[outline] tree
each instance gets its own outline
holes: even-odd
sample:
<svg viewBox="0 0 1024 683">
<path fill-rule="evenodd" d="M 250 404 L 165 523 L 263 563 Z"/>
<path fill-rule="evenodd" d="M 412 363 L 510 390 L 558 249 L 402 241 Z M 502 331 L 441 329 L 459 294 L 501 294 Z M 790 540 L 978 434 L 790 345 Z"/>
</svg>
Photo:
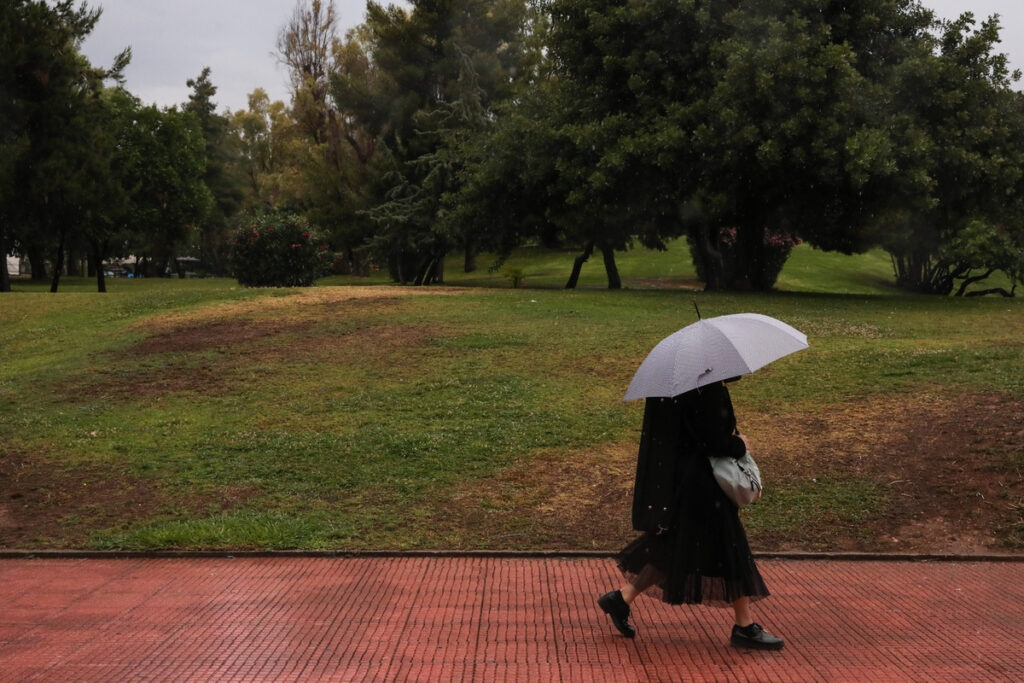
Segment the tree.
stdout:
<svg viewBox="0 0 1024 683">
<path fill-rule="evenodd" d="M 691 135 L 699 105 L 708 87 L 708 51 L 715 33 L 717 5 L 703 8 L 694 3 L 680 3 L 667 0 L 622 3 L 610 1 L 553 0 L 546 5 L 552 19 L 547 41 L 553 68 L 547 123 L 558 141 L 556 200 L 547 214 L 567 243 L 581 247 L 567 286 L 574 286 L 582 264 L 596 248 L 602 253 L 610 289 L 622 286 L 614 261 L 614 251 L 628 248 L 636 240 L 647 247 L 664 248 L 665 240 L 682 233 L 682 206 L 693 191 L 694 169 Z"/>
<path fill-rule="evenodd" d="M 0 10 L 3 52 L 0 74 L 3 96 L 0 105 L 0 126 L 5 132 L 0 143 L 13 154 L 4 157 L 0 177 L 3 207 L 0 211 L 0 239 L 5 254 L 11 245 L 30 258 L 34 278 L 46 278 L 45 253 L 51 253 L 54 265 L 51 291 L 57 291 L 66 250 L 85 241 L 87 233 L 97 221 L 100 197 L 112 197 L 109 139 L 101 128 L 106 122 L 102 97 L 104 79 L 120 80 L 120 73 L 131 58 L 129 49 L 117 56 L 110 70 L 93 67 L 80 53 L 80 44 L 99 20 L 100 10 L 91 10 L 83 3 L 79 9 L 70 0 L 53 4 L 23 0 L 15 0 Z"/>
<path fill-rule="evenodd" d="M 139 106 L 138 100 L 119 87 L 104 90 L 89 104 L 90 120 L 82 132 L 83 139 L 89 141 L 85 156 L 80 163 L 82 177 L 78 184 L 79 194 L 76 211 L 80 222 L 80 239 L 85 243 L 91 268 L 95 273 L 98 292 L 106 292 L 104 261 L 115 251 L 120 252 L 127 239 L 126 220 L 130 207 L 135 179 L 125 175 L 127 158 L 132 152 L 124 143 L 125 131 L 132 123 Z"/>
<path fill-rule="evenodd" d="M 686 232 L 697 267 L 709 288 L 770 289 L 790 250 L 800 237 L 824 248 L 855 252 L 870 245 L 865 229 L 872 222 L 896 168 L 888 154 L 885 120 L 877 115 L 891 69 L 915 51 L 931 17 L 911 0 L 870 0 L 862 3 L 774 0 L 750 4 L 736 0 L 616 2 L 612 0 L 550 0 L 542 4 L 552 21 L 546 43 L 553 70 L 547 87 L 534 90 L 550 106 L 526 109 L 544 132 L 542 147 L 555 155 L 546 198 L 545 218 L 567 242 L 582 249 L 570 280 L 571 285 L 582 262 L 597 248 L 604 252 L 610 287 L 618 286 L 613 253 L 637 241 L 649 247 L 663 247 L 667 239 Z M 494 175 L 493 163 L 483 159 L 479 167 Z"/>
<path fill-rule="evenodd" d="M 961 280 L 955 296 L 982 296 L 988 294 L 999 294 L 1006 297 L 1013 297 L 1017 286 L 1024 278 L 1024 231 L 1020 230 L 1019 221 L 1015 231 L 1004 225 L 995 225 L 980 220 L 969 223 L 943 251 L 949 260 L 957 264 L 955 271 Z M 1009 291 L 1001 287 L 994 287 L 978 290 L 968 290 L 971 285 L 983 282 L 997 270 L 1004 272 L 1012 284 Z"/>
<path fill-rule="evenodd" d="M 332 116 L 327 100 L 329 74 L 332 68 L 332 50 L 337 40 L 335 30 L 337 20 L 333 0 L 310 0 L 308 7 L 304 0 L 298 0 L 290 20 L 279 34 L 277 45 L 279 57 L 288 69 L 292 87 L 292 104 L 294 117 L 307 136 L 318 145 L 328 141 Z"/>
<path fill-rule="evenodd" d="M 30 143 L 26 124 L 25 97 L 24 88 L 32 83 L 27 77 L 33 65 L 33 59 L 29 54 L 29 43 L 20 37 L 24 36 L 23 30 L 29 24 L 27 3 L 23 0 L 0 5 L 0 44 L 7 46 L 0 54 L 0 257 L 4 257 L 4 264 L 0 270 L 0 292 L 10 292 L 10 282 L 6 265 L 6 256 L 11 252 L 14 225 L 16 220 L 13 205 L 17 195 L 17 161 L 26 153 Z"/>
<path fill-rule="evenodd" d="M 893 156 L 900 171 L 888 205 L 877 221 L 878 239 L 891 255 L 898 285 L 920 293 L 951 294 L 960 282 L 959 293 L 966 293 L 968 286 L 979 281 L 978 271 L 986 273 L 999 269 L 1015 273 L 1014 243 L 1019 245 L 1022 226 L 1021 211 L 1024 199 L 1022 178 L 1024 123 L 1021 94 L 1011 90 L 1010 84 L 1021 75 L 1008 73 L 1005 56 L 994 51 L 999 35 L 998 17 L 992 17 L 976 29 L 973 14 L 965 13 L 958 20 L 942 23 L 940 33 L 927 44 L 928 49 L 902 65 L 895 73 L 889 123 Z"/>
<path fill-rule="evenodd" d="M 515 248 L 528 241 L 537 241 L 548 246 L 557 246 L 563 239 L 550 216 L 563 199 L 556 162 L 568 141 L 549 125 L 548 116 L 552 109 L 551 102 L 539 93 L 549 85 L 542 79 L 535 84 L 530 96 L 500 105 L 486 129 L 465 140 L 459 148 L 464 161 L 459 171 L 458 189 L 447 194 L 443 201 L 442 226 L 446 231 L 463 235 L 466 244 L 475 249 L 493 252 L 499 259 L 492 267 L 498 268 Z M 472 250 L 468 250 L 466 269 L 472 268 Z"/>
<path fill-rule="evenodd" d="M 284 103 L 280 101 L 271 102 L 266 92 L 259 87 L 248 96 L 248 109 L 230 113 L 231 134 L 238 140 L 246 186 L 242 212 L 260 209 L 276 209 L 298 205 L 303 196 L 301 172 L 303 156 L 308 150 L 298 133 L 297 127 Z"/>
<path fill-rule="evenodd" d="M 198 120 L 205 144 L 206 165 L 203 180 L 212 195 L 213 201 L 199 228 L 199 239 L 195 255 L 216 275 L 227 274 L 227 253 L 229 246 L 229 220 L 241 209 L 244 193 L 244 183 L 241 150 L 238 137 L 231 134 L 228 117 L 217 113 L 213 99 L 217 91 L 210 78 L 210 67 L 205 67 L 197 79 L 188 79 L 187 84 L 192 90 L 187 103 L 183 105 L 183 110 L 194 114 Z"/>
<path fill-rule="evenodd" d="M 42 212 L 30 192 L 36 179 L 33 169 L 36 160 L 43 160 L 46 153 L 43 145 L 60 127 L 55 115 L 69 108 L 63 100 L 69 99 L 82 69 L 75 47 L 76 41 L 88 34 L 98 17 L 97 12 L 75 11 L 69 1 L 52 8 L 42 2 L 16 0 L 0 6 L 0 43 L 6 47 L 0 53 L 0 140 L 4 153 L 0 159 L 0 242 L 5 257 L 11 248 L 31 257 L 34 279 L 45 279 L 45 255 L 50 235 L 43 235 Z M 2 289 L 9 292 L 9 283 L 5 282 Z"/>
<path fill-rule="evenodd" d="M 876 113 L 889 95 L 885 90 L 889 73 L 918 47 L 931 17 L 912 1 L 888 0 L 853 3 L 808 1 L 743 4 L 723 15 L 724 35 L 711 52 L 712 86 L 695 132 L 694 152 L 700 160 L 700 175 L 693 199 L 696 219 L 688 234 L 699 269 L 705 268 L 710 286 L 770 288 L 797 237 L 824 249 L 853 253 L 871 246 L 867 230 L 896 170 L 889 153 L 885 123 Z"/>
<path fill-rule="evenodd" d="M 510 0 L 420 0 L 408 14 L 396 6 L 385 8 L 373 2 L 368 3 L 366 29 L 357 36 L 364 48 L 363 66 L 357 79 L 352 69 L 335 80 L 332 94 L 346 121 L 370 134 L 375 141 L 377 182 L 371 186 L 378 192 L 369 215 L 374 222 L 374 233 L 369 242 L 371 250 L 387 261 L 393 278 L 399 281 L 423 284 L 442 280 L 444 255 L 455 246 L 466 246 L 466 235 L 439 228 L 444 196 L 455 191 L 461 157 L 457 150 L 467 133 L 482 125 L 496 106 L 512 94 L 515 77 L 526 58 L 523 39 L 524 4 Z"/>
<path fill-rule="evenodd" d="M 204 141 L 199 121 L 194 114 L 172 108 L 161 110 L 153 105 L 137 110 L 131 124 L 124 133 L 122 143 L 131 153 L 124 159 L 122 169 L 126 177 L 135 179 L 126 222 L 131 232 L 130 248 L 141 259 L 140 272 L 145 275 L 163 275 L 177 249 L 192 237 L 207 214 L 213 199 L 203 180 L 205 165 Z"/>
<path fill-rule="evenodd" d="M 333 3 L 299 0 L 290 21 L 279 34 L 278 47 L 281 58 L 288 68 L 292 83 L 292 111 L 296 129 L 308 146 L 298 165 L 304 190 L 297 203 L 312 220 L 328 229 L 338 252 L 340 269 L 349 272 L 366 272 L 366 264 L 357 250 L 372 233 L 372 224 L 362 212 L 374 204 L 376 171 L 376 135 L 349 113 L 339 109 L 335 92 L 339 82 L 362 89 L 372 83 L 375 74 L 365 50 L 365 30 L 355 29 L 343 43 L 336 37 L 336 17 Z"/>
</svg>

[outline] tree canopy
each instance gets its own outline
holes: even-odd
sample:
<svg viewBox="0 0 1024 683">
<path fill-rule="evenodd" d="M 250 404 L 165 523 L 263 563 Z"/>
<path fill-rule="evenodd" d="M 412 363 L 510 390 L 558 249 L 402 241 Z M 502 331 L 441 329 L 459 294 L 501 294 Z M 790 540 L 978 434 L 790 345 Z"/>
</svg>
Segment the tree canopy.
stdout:
<svg viewBox="0 0 1024 683">
<path fill-rule="evenodd" d="M 597 0 L 551 0 L 541 4 L 551 23 L 543 39 L 551 65 L 541 86 L 533 88 L 494 128 L 494 137 L 467 173 L 457 215 L 481 224 L 491 215 L 498 229 L 506 231 L 505 247 L 554 227 L 567 242 L 581 245 L 584 259 L 596 245 L 622 250 L 635 241 L 655 247 L 685 232 L 699 273 L 709 288 L 770 289 L 792 246 L 802 240 L 823 249 L 853 253 L 880 244 L 892 251 L 900 285 L 916 290 L 949 293 L 953 279 L 991 271 L 992 255 L 1014 239 L 1016 143 L 1020 94 L 1010 89 L 1003 56 L 993 52 L 999 29 L 995 18 L 971 34 L 972 16 L 944 25 L 916 1 L 882 0 L 854 3 L 815 0 L 748 3 L 724 0 L 618 2 Z M 530 210 L 496 212 L 501 187 Z M 990 234 L 990 248 L 968 249 L 963 239 Z M 501 147 L 528 129 L 518 146 L 528 154 L 501 153 Z M 953 212 L 958 226 L 976 226 L 958 239 L 959 228 L 938 226 Z M 926 271 L 943 283 L 937 289 L 921 283 Z M 917 255 L 900 252 L 900 244 L 914 244 Z M 991 227 L 979 233 L 978 220 Z"/>
<path fill-rule="evenodd" d="M 1024 242 L 1024 219 L 1022 215 L 1022 136 L 1024 129 L 1022 94 L 1009 87 L 1019 75 L 1008 73 L 1005 56 L 994 52 L 998 37 L 998 19 L 994 17 L 977 26 L 972 13 L 966 13 L 957 20 L 943 24 L 939 33 L 923 43 L 928 48 L 895 68 L 891 88 L 893 104 L 887 108 L 889 157 L 899 171 L 873 235 L 891 254 L 898 283 L 908 290 L 949 295 L 960 282 L 959 294 L 982 273 L 1003 269 L 1015 282 L 1019 276 L 1020 243 Z"/>
<path fill-rule="evenodd" d="M 48 263 L 52 274 L 51 291 L 56 291 L 69 254 L 85 252 L 97 272 L 98 288 L 103 292 L 102 262 L 107 256 L 132 250 L 156 258 L 162 273 L 175 248 L 207 214 L 211 194 L 202 180 L 207 161 L 199 118 L 190 112 L 143 107 L 123 87 L 121 73 L 132 57 L 129 49 L 118 55 L 110 68 L 95 68 L 80 52 L 80 44 L 101 17 L 101 11 L 67 1 L 50 4 L 33 0 L 17 0 L 4 4 L 1 44 L 12 46 L 0 55 L 3 99 L 0 110 L 5 152 L 0 167 L 0 245 L 29 257 L 34 278 L 46 277 Z"/>
<path fill-rule="evenodd" d="M 198 256 L 215 275 L 227 271 L 230 230 L 269 210 L 298 213 L 328 234 L 336 272 L 364 273 L 377 264 L 403 284 L 442 282 L 446 256 L 461 251 L 468 271 L 481 251 L 494 253 L 499 263 L 520 245 L 539 244 L 566 249 L 569 287 L 592 254 L 600 253 L 611 289 L 621 286 L 615 254 L 635 246 L 659 249 L 685 235 L 698 275 L 709 289 L 770 289 L 795 243 L 851 254 L 880 245 L 891 254 L 897 284 L 911 291 L 944 294 L 1014 293 L 1024 271 L 1024 100 L 999 51 L 999 17 L 939 21 L 918 0 L 529 0 L 414 0 L 402 6 L 368 1 L 364 23 L 340 37 L 334 0 L 297 0 L 278 37 L 277 51 L 291 78 L 291 102 L 274 102 L 255 88 L 246 111 L 218 113 L 210 68 L 187 80 L 192 93 L 180 107 L 146 107 L 126 91 L 119 75 L 131 57 L 126 49 L 108 69 L 90 65 L 78 48 L 102 14 L 83 3 L 12 0 L 0 7 L 0 94 L 0 250 L 28 257 L 35 278 L 55 274 L 87 252 L 101 289 L 103 261 L 132 253 L 154 274 L 166 273 L 175 255 Z M 996 270 L 1010 278 L 1009 289 L 984 284 Z"/>
</svg>

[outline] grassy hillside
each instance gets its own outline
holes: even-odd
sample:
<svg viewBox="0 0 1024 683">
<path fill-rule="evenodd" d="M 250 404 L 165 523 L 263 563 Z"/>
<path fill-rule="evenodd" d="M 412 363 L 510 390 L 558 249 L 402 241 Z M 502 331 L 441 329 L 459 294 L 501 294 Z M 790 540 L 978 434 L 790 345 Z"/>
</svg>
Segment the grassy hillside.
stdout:
<svg viewBox="0 0 1024 683">
<path fill-rule="evenodd" d="M 769 496 L 744 513 L 755 546 L 763 548 L 839 549 L 1017 549 L 1024 546 L 1021 510 L 1024 428 L 1024 313 L 1018 300 L 919 297 L 896 294 L 887 283 L 888 261 L 879 253 L 845 258 L 800 247 L 794 254 L 773 294 L 709 294 L 695 290 L 688 260 L 675 252 L 632 251 L 620 260 L 628 290 L 606 292 L 599 259 L 586 265 L 581 291 L 561 290 L 573 255 L 522 251 L 512 260 L 528 273 L 524 289 L 512 289 L 500 274 L 457 274 L 449 264 L 449 287 L 338 286 L 339 277 L 307 290 L 245 290 L 226 280 L 116 280 L 106 295 L 94 294 L 88 281 L 67 279 L 56 296 L 21 280 L 0 302 L 0 547 L 185 548 L 614 548 L 630 536 L 628 507 L 641 405 L 620 400 L 634 370 L 657 340 L 694 320 L 694 299 L 706 316 L 753 310 L 781 318 L 807 333 L 812 346 L 742 381 L 732 391 L 741 424 L 754 441 L 769 483 Z"/>
</svg>

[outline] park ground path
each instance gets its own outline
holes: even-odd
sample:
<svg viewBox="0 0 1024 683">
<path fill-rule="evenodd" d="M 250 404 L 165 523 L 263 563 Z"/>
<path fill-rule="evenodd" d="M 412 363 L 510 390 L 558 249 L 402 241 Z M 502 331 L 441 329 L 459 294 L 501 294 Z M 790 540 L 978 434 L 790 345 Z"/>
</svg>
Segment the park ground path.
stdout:
<svg viewBox="0 0 1024 683">
<path fill-rule="evenodd" d="M 595 598 L 621 582 L 612 562 L 600 557 L 400 556 L 280 556 L 75 558 L 0 558 L 0 681 L 898 681 L 1024 681 L 1024 563 L 1011 561 L 915 561 L 764 558 L 758 562 L 773 595 L 755 606 L 757 620 L 787 641 L 782 652 L 743 651 L 729 647 L 730 611 L 706 607 L 672 607 L 645 596 L 634 604 L 635 640 L 622 639 L 595 605 Z"/>
</svg>

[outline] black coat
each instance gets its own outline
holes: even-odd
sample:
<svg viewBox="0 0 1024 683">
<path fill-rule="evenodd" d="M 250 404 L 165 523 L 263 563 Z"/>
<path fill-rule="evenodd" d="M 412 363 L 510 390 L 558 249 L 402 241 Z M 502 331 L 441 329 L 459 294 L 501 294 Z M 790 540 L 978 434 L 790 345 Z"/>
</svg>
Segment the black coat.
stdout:
<svg viewBox="0 0 1024 683">
<path fill-rule="evenodd" d="M 708 481 L 693 468 L 709 468 L 707 457 L 741 457 L 745 451 L 745 444 L 736 434 L 736 421 L 728 391 L 723 383 L 715 383 L 672 398 L 647 398 L 638 455 L 632 515 L 634 529 L 657 534 L 671 527 L 673 517 L 688 484 Z"/>
</svg>

